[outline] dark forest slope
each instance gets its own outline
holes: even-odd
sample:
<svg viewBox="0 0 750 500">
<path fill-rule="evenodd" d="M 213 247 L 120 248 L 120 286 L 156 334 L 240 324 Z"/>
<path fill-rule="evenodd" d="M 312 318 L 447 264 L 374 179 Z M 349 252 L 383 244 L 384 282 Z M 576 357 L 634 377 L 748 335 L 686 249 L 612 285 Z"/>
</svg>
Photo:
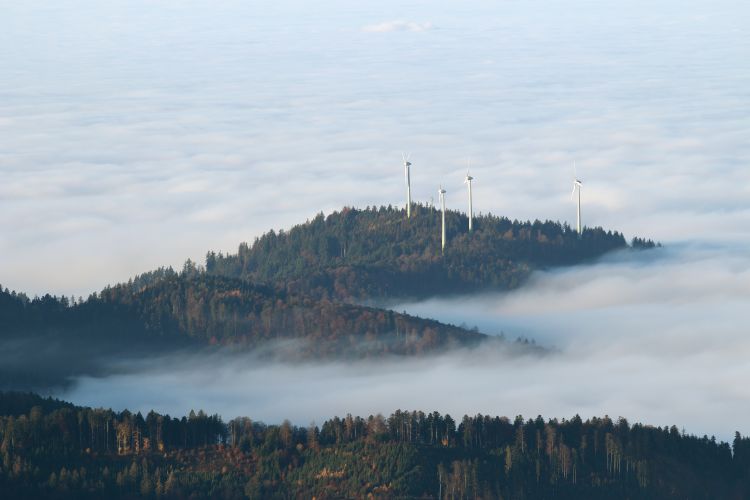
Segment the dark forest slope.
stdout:
<svg viewBox="0 0 750 500">
<path fill-rule="evenodd" d="M 151 412 L 145 415 L 79 407 L 16 393 L 0 393 L 0 409 L 26 407 L 23 413 L 0 411 L 0 492 L 3 498 L 258 498 L 376 498 L 565 499 L 713 499 L 742 500 L 750 495 L 750 440 L 737 434 L 732 447 L 713 438 L 685 435 L 674 426 L 663 428 L 605 418 L 558 420 L 528 419 L 478 415 L 454 419 L 448 414 L 396 411 L 387 418 L 381 416 L 332 418 L 321 425 L 301 428 L 288 423 L 267 425 L 239 417 L 225 424 L 219 416 L 191 411 L 188 417 L 176 418 Z"/>
<path fill-rule="evenodd" d="M 475 345 L 487 336 L 469 330 L 391 311 L 312 298 L 225 277 L 202 275 L 191 277 L 168 273 L 164 278 L 151 285 L 141 287 L 121 285 L 103 290 L 95 302 L 97 307 L 125 308 L 138 318 L 146 334 L 184 336 L 212 343 L 254 345 L 276 340 L 304 339 L 316 355 L 361 353 L 384 354 L 415 354 L 452 347 Z"/>
<path fill-rule="evenodd" d="M 588 227 L 581 237 L 568 226 L 553 222 L 520 222 L 490 215 L 475 216 L 473 232 L 468 232 L 468 218 L 460 212 L 448 211 L 446 217 L 448 243 L 443 256 L 440 247 L 440 213 L 435 209 L 417 205 L 410 220 L 405 219 L 403 210 L 390 207 L 360 209 L 348 208 L 325 217 L 321 214 L 306 223 L 285 231 L 265 233 L 250 246 L 243 243 L 235 255 L 207 254 L 206 271 L 210 274 L 236 277 L 252 281 L 280 285 L 291 291 L 342 300 L 357 300 L 431 296 L 476 291 L 489 288 L 510 289 L 519 285 L 533 269 L 576 264 L 590 260 L 611 251 L 628 247 L 621 233 Z"/>
<path fill-rule="evenodd" d="M 310 341 L 319 355 L 340 349 L 344 351 L 370 343 L 370 350 L 382 353 L 413 354 L 451 346 L 474 345 L 487 336 L 469 330 L 386 310 L 309 298 L 230 278 L 203 275 L 191 276 L 163 270 L 159 279 L 151 275 L 149 285 L 124 284 L 110 287 L 82 302 L 73 304 L 64 299 L 47 296 L 31 300 L 24 296 L 7 291 L 0 292 L 0 320 L 4 325 L 0 338 L 32 337 L 45 334 L 60 337 L 75 336 L 92 341 L 106 337 L 124 336 L 129 341 L 136 339 L 191 339 L 203 344 L 255 345 L 274 340 L 303 339 Z"/>
<path fill-rule="evenodd" d="M 489 337 L 475 331 L 391 311 L 301 296 L 236 279 L 202 274 L 178 273 L 166 269 L 128 283 L 107 288 L 84 301 L 73 303 L 64 298 L 48 296 L 33 299 L 5 290 L 0 295 L 0 387 L 29 388 L 64 382 L 70 375 L 106 373 L 109 360 L 154 355 L 178 349 L 222 345 L 238 348 L 267 347 L 265 355 L 293 359 L 334 357 L 348 359 L 388 355 L 416 355 L 439 352 L 458 347 L 473 347 L 489 342 L 496 348 L 518 352 L 542 351 L 533 345 L 505 342 L 503 338 Z"/>
</svg>

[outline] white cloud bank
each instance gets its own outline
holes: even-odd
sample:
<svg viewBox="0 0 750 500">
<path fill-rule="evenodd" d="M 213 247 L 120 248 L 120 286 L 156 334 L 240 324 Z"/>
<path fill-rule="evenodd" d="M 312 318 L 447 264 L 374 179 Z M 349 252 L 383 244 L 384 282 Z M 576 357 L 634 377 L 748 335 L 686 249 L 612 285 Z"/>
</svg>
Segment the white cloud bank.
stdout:
<svg viewBox="0 0 750 500">
<path fill-rule="evenodd" d="M 394 20 L 390 21 L 364 26 L 361 31 L 372 33 L 382 33 L 403 31 L 412 32 L 423 32 L 433 29 L 434 25 L 430 22 L 419 23 L 410 21 L 400 20 Z"/>
<path fill-rule="evenodd" d="M 575 220 L 575 209 L 569 198 L 573 159 L 584 182 L 583 222 L 668 241 L 694 239 L 747 241 L 750 218 L 749 68 L 745 62 L 750 42 L 740 21 L 750 5 L 734 0 L 614 4 L 588 2 L 571 11 L 569 2 L 379 3 L 377 9 L 334 2 L 307 6 L 288 0 L 261 7 L 245 2 L 166 4 L 138 0 L 127 2 L 18 2 L 7 5 L 0 19 L 0 52 L 4 89 L 0 105 L 0 284 L 31 293 L 86 294 L 161 265 L 179 266 L 188 257 L 200 262 L 208 249 L 230 251 L 270 228 L 289 227 L 324 209 L 403 202 L 402 150 L 412 151 L 413 198 L 428 202 L 442 182 L 450 208 L 466 208 L 464 178 L 466 158 L 472 156 L 475 209 L 516 218 Z M 383 16 L 406 21 L 382 24 L 383 29 L 426 28 L 425 18 L 441 28 L 428 37 L 372 36 L 355 29 Z"/>
<path fill-rule="evenodd" d="M 162 408 L 178 413 L 192 406 L 269 420 L 298 415 L 303 419 L 345 412 L 388 411 L 398 406 L 530 415 L 612 414 L 721 435 L 746 426 L 749 346 L 741 328 L 747 325 L 747 260 L 736 249 L 750 245 L 750 65 L 746 24 L 750 3 L 738 0 L 578 2 L 573 9 L 569 0 L 509 2 L 378 2 L 377 8 L 337 1 L 309 4 L 286 0 L 267 5 L 232 0 L 167 4 L 138 0 L 106 2 L 64 0 L 53 4 L 36 1 L 7 3 L 0 18 L 0 65 L 3 69 L 0 116 L 0 284 L 24 291 L 85 294 L 154 267 L 201 259 L 208 249 L 229 250 L 270 228 L 288 227 L 324 209 L 403 202 L 401 151 L 411 150 L 413 197 L 427 202 L 442 182 L 449 207 L 465 207 L 464 165 L 471 154 L 475 210 L 518 218 L 575 220 L 569 196 L 573 159 L 583 182 L 583 222 L 658 239 L 679 250 L 679 241 L 699 245 L 651 264 L 617 263 L 544 275 L 519 295 L 456 302 L 437 309 L 413 304 L 414 312 L 526 334 L 561 346 L 564 354 L 543 363 L 524 361 L 467 366 L 451 358 L 432 363 L 394 365 L 391 374 L 361 375 L 360 367 L 315 366 L 267 371 L 241 366 L 227 373 L 198 364 L 195 373 L 160 371 L 84 382 L 70 397 L 81 403 Z M 428 37 L 377 36 L 358 30 L 386 12 L 385 19 L 429 19 L 438 27 Z M 414 29 L 407 24 L 383 24 L 381 29 Z"/>
<path fill-rule="evenodd" d="M 455 415 L 485 413 L 524 417 L 618 416 L 655 425 L 676 425 L 688 432 L 730 440 L 735 431 L 750 435 L 746 416 L 750 411 L 750 378 L 749 289 L 750 253 L 746 247 L 682 247 L 615 257 L 593 265 L 537 274 L 527 287 L 509 294 L 493 294 L 396 305 L 395 309 L 458 323 L 477 324 L 483 331 L 530 336 L 560 348 L 556 355 L 511 358 L 487 351 L 458 352 L 433 358 L 350 363 L 263 364 L 251 356 L 172 356 L 152 363 L 128 363 L 125 374 L 97 379 L 85 379 L 63 396 L 79 403 L 183 414 L 198 407 L 230 417 L 243 414 L 272 423 L 289 418 L 302 425 L 350 412 L 364 415 L 401 409 L 437 410 Z"/>
</svg>

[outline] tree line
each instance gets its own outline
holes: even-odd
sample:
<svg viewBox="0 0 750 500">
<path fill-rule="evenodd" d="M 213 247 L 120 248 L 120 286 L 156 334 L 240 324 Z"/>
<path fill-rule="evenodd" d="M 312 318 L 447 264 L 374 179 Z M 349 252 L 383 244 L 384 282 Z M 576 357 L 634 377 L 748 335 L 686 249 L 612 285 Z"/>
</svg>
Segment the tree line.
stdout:
<svg viewBox="0 0 750 500">
<path fill-rule="evenodd" d="M 287 421 L 272 426 L 243 417 L 226 422 L 200 411 L 178 418 L 150 412 L 144 417 L 139 413 L 77 407 L 64 402 L 21 393 L 0 393 L 0 489 L 6 498 L 46 497 L 51 498 L 360 498 L 370 496 L 454 499 L 619 498 L 742 499 L 750 493 L 750 439 L 737 434 L 731 446 L 712 437 L 688 435 L 673 426 L 661 428 L 612 418 L 531 419 L 478 415 L 455 419 L 445 413 L 398 410 L 387 417 L 381 415 L 333 417 L 319 425 L 297 426 Z"/>
</svg>

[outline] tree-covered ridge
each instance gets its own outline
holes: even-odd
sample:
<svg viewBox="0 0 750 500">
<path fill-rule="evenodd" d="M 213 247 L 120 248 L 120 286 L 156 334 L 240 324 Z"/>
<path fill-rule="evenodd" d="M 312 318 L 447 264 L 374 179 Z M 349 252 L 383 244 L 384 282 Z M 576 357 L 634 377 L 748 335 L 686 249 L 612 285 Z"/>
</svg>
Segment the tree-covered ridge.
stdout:
<svg viewBox="0 0 750 500">
<path fill-rule="evenodd" d="M 60 339 L 76 338 L 90 343 L 105 342 L 118 338 L 123 342 L 156 340 L 165 341 L 179 340 L 196 342 L 201 345 L 216 344 L 254 347 L 268 342 L 293 339 L 304 340 L 300 354 L 362 356 L 386 354 L 417 354 L 463 346 L 473 346 L 490 338 L 475 331 L 387 310 L 311 298 L 241 280 L 187 271 L 181 273 L 163 269 L 123 284 L 109 287 L 81 302 L 50 296 L 32 299 L 6 290 L 0 292 L 0 318 L 5 326 L 0 338 L 51 336 Z M 503 339 L 491 338 L 497 344 Z"/>
<path fill-rule="evenodd" d="M 209 252 L 206 261 L 206 271 L 210 274 L 238 277 L 252 281 L 284 285 L 290 290 L 334 299 L 355 300 L 402 297 L 417 297 L 474 291 L 489 288 L 509 289 L 518 286 L 533 269 L 584 262 L 610 251 L 628 247 L 621 233 L 586 227 L 581 237 L 567 225 L 548 221 L 521 222 L 491 215 L 479 215 L 474 218 L 473 231 L 469 233 L 467 216 L 457 211 L 446 212 L 447 248 L 442 256 L 440 244 L 440 211 L 417 204 L 408 220 L 400 208 L 386 207 L 361 209 L 347 208 L 326 217 L 322 214 L 287 231 L 271 231 L 256 239 L 252 246 L 242 243 L 236 255 L 226 255 Z M 647 246 L 649 242 L 637 240 Z"/>
<path fill-rule="evenodd" d="M 463 416 L 460 420 L 437 412 L 397 411 L 386 418 L 380 415 L 335 417 L 318 426 L 297 427 L 286 420 L 279 425 L 267 425 L 242 416 L 225 424 L 219 416 L 191 411 L 189 416 L 176 418 L 151 412 L 146 414 L 77 407 L 24 394 L 0 392 L 0 409 L 24 407 L 25 412 L 0 413 L 0 490 L 5 498 L 313 498 L 364 498 L 370 495 L 381 498 L 522 499 L 745 499 L 750 493 L 750 440 L 737 434 L 732 447 L 715 439 L 684 434 L 675 427 L 654 427 L 619 419 L 602 418 L 559 420 L 509 418 L 485 415 Z"/>
<path fill-rule="evenodd" d="M 319 354 L 369 353 L 374 354 L 415 354 L 453 347 L 475 345 L 488 337 L 477 332 L 388 310 L 335 302 L 298 295 L 241 280 L 209 275 L 188 276 L 176 274 L 140 288 L 122 285 L 105 289 L 97 298 L 102 303 L 131 309 L 136 316 L 142 320 L 146 329 L 160 335 L 185 335 L 214 343 L 249 345 L 257 345 L 271 340 L 304 339 L 308 348 Z"/>
<path fill-rule="evenodd" d="M 449 244 L 445 255 L 440 255 L 437 227 L 440 213 L 431 208 L 416 205 L 413 217 L 406 221 L 402 210 L 391 208 L 345 209 L 277 234 L 272 231 L 257 240 L 252 247 L 241 245 L 238 255 L 227 256 L 208 253 L 205 269 L 188 260 L 179 274 L 170 268 L 160 268 L 81 299 L 45 295 L 34 299 L 0 288 L 0 341 L 4 341 L 0 355 L 0 387 L 42 387 L 82 374 L 103 375 L 110 360 L 136 355 L 147 356 L 184 346 L 214 344 L 255 347 L 274 341 L 295 341 L 284 350 L 284 356 L 332 356 L 363 357 L 387 354 L 412 355 L 477 344 L 487 337 L 463 328 L 356 304 L 403 297 L 419 297 L 517 286 L 532 269 L 552 265 L 569 264 L 596 257 L 609 250 L 626 247 L 622 234 L 587 228 L 581 238 L 567 226 L 549 222 L 522 223 L 488 215 L 476 217 L 473 233 L 466 231 L 466 216 L 457 212 L 447 213 Z M 650 248 L 654 243 L 634 238 L 632 248 Z M 492 338 L 502 348 L 519 348 Z"/>
</svg>

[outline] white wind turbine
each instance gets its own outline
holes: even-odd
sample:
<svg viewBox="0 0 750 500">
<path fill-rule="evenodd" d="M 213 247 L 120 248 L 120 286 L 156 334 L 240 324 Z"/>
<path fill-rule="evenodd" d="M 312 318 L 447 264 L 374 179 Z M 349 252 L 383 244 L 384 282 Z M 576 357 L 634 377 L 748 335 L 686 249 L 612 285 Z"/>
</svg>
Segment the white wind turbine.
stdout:
<svg viewBox="0 0 750 500">
<path fill-rule="evenodd" d="M 469 205 L 469 220 L 468 225 L 469 231 L 472 231 L 473 213 L 472 187 L 472 182 L 474 178 L 470 176 L 469 172 L 470 158 L 467 162 L 467 174 L 464 183 L 468 185 Z"/>
<path fill-rule="evenodd" d="M 571 195 L 571 200 L 576 193 L 576 189 L 578 191 L 577 204 L 577 231 L 580 238 L 582 233 L 581 216 L 581 194 L 582 182 L 577 176 L 575 162 L 574 164 L 573 189 Z"/>
<path fill-rule="evenodd" d="M 411 163 L 408 161 L 410 154 L 406 154 L 402 153 L 403 162 L 405 171 L 405 175 L 406 189 L 407 199 L 406 206 L 407 218 L 410 218 L 411 206 L 411 199 L 410 176 L 410 169 Z"/>
<path fill-rule="evenodd" d="M 444 250 L 446 242 L 445 212 L 445 195 L 446 191 L 440 186 L 438 193 L 439 197 L 439 201 L 441 205 L 442 216 L 441 233 L 441 253 L 444 253 Z"/>
</svg>

